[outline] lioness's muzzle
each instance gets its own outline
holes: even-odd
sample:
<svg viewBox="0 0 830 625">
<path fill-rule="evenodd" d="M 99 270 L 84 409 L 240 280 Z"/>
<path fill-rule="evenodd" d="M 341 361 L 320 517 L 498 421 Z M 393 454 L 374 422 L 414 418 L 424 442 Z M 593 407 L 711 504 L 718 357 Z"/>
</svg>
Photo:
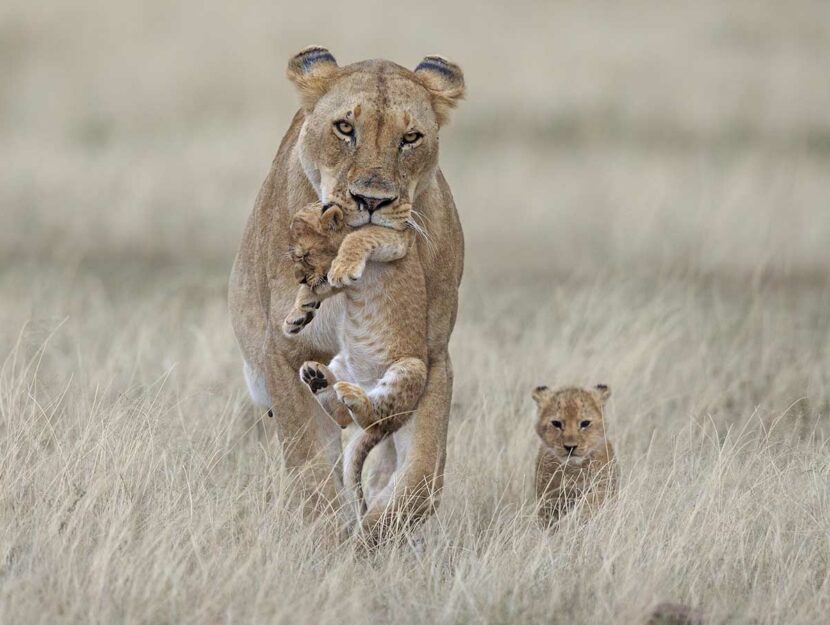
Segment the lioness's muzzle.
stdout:
<svg viewBox="0 0 830 625">
<path fill-rule="evenodd" d="M 359 210 L 365 210 L 371 213 L 390 205 L 397 199 L 397 195 L 390 197 L 377 197 L 369 195 L 358 194 L 350 191 L 350 195 L 357 205 Z"/>
</svg>

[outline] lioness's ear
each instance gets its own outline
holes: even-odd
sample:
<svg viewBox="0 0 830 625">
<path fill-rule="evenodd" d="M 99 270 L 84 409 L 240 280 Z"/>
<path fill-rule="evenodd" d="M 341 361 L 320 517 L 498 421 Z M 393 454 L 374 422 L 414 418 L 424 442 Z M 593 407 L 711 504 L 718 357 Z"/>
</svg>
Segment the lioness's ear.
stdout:
<svg viewBox="0 0 830 625">
<path fill-rule="evenodd" d="M 339 68 L 333 55 L 325 48 L 318 46 L 309 46 L 290 59 L 287 70 L 287 76 L 294 83 L 298 90 L 303 108 L 311 110 L 319 98 L 326 93 L 333 77 L 335 76 Z"/>
<path fill-rule="evenodd" d="M 603 384 L 599 384 L 594 387 L 595 393 L 601 404 L 604 406 L 611 394 L 611 390 L 607 385 Z"/>
<path fill-rule="evenodd" d="M 465 95 L 465 86 L 463 73 L 459 66 L 439 56 L 426 56 L 415 69 L 415 74 L 432 95 L 433 105 L 439 125 L 443 125 L 448 119 L 450 112 Z"/>
<path fill-rule="evenodd" d="M 541 404 L 546 398 L 550 396 L 551 392 L 548 386 L 544 385 L 540 385 L 533 389 L 532 396 L 533 400 L 537 403 L 537 405 Z"/>
<path fill-rule="evenodd" d="M 323 230 L 328 230 L 332 232 L 336 232 L 340 230 L 343 224 L 343 214 L 341 209 L 335 204 L 327 204 L 322 207 L 322 211 L 320 219 L 320 225 Z"/>
</svg>

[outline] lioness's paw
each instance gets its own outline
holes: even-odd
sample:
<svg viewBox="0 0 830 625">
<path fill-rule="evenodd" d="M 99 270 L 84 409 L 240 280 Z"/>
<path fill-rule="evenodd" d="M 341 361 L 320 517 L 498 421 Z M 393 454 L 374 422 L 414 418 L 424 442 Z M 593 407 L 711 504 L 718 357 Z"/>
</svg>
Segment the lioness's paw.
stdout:
<svg viewBox="0 0 830 625">
<path fill-rule="evenodd" d="M 335 383 L 336 379 L 330 370 L 324 365 L 320 363 L 312 361 L 307 361 L 300 367 L 300 378 L 310 389 L 312 393 L 316 394 Z"/>
<path fill-rule="evenodd" d="M 348 407 L 357 418 L 358 421 L 371 414 L 371 401 L 365 392 L 360 386 L 346 382 L 341 381 L 334 384 L 334 389 L 339 400 Z"/>
<path fill-rule="evenodd" d="M 291 311 L 284 321 L 282 328 L 284 334 L 289 337 L 294 336 L 298 333 L 313 320 L 315 314 L 313 310 L 296 309 Z"/>
<path fill-rule="evenodd" d="M 360 280 L 364 272 L 366 263 L 364 258 L 358 261 L 351 259 L 344 259 L 338 256 L 334 260 L 328 273 L 328 282 L 335 288 L 347 287 L 355 283 Z"/>
</svg>

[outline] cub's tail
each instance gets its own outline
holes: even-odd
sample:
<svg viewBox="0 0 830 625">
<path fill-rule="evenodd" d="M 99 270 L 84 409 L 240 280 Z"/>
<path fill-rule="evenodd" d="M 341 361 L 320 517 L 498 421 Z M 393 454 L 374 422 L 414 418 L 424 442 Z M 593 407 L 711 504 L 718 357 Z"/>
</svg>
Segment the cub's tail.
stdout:
<svg viewBox="0 0 830 625">
<path fill-rule="evenodd" d="M 368 430 L 362 431 L 357 439 L 353 444 L 350 462 L 351 466 L 351 470 L 347 472 L 346 478 L 347 482 L 347 487 L 354 492 L 359 505 L 360 515 L 364 515 L 367 510 L 367 504 L 364 495 L 362 484 L 362 471 L 367 458 L 372 449 L 373 449 L 388 436 L 390 432 L 382 430 L 380 427 L 373 427 Z"/>
</svg>

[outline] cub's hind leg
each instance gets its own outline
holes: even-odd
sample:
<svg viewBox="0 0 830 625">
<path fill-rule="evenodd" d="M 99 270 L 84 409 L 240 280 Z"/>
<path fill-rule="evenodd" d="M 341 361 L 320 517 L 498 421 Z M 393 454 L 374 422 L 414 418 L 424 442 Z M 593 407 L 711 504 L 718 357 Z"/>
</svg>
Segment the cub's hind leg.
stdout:
<svg viewBox="0 0 830 625">
<path fill-rule="evenodd" d="M 300 368 L 300 378 L 309 388 L 323 409 L 341 428 L 345 428 L 352 423 L 352 418 L 346 405 L 338 399 L 334 387 L 338 384 L 336 375 L 332 370 L 338 371 L 338 362 L 336 356 L 330 363 L 331 369 L 327 366 L 315 361 L 307 361 Z"/>
<path fill-rule="evenodd" d="M 408 357 L 395 361 L 386 371 L 373 390 L 368 393 L 357 385 L 345 382 L 338 382 L 333 386 L 338 399 L 349 408 L 355 421 L 365 430 L 378 425 L 384 430 L 393 431 L 406 419 L 413 410 L 425 387 L 427 372 L 425 363 L 420 358 Z"/>
<path fill-rule="evenodd" d="M 282 329 L 284 334 L 290 337 L 297 334 L 312 321 L 324 298 L 316 294 L 309 288 L 305 285 L 301 285 L 298 289 L 292 309 L 286 317 L 283 323 Z"/>
</svg>

